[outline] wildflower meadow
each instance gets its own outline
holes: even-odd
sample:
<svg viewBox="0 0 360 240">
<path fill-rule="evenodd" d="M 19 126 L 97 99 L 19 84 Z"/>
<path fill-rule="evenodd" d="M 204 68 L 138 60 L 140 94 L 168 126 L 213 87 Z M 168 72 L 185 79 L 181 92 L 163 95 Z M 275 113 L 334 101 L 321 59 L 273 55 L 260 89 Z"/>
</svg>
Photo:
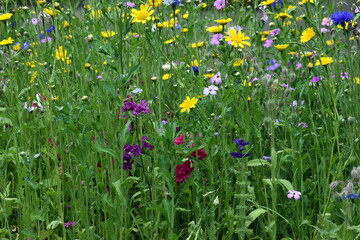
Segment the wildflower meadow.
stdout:
<svg viewBox="0 0 360 240">
<path fill-rule="evenodd" d="M 140 0 L 126 1 L 104 0 L 32 0 L 0 0 L 0 239 L 18 240 L 52 239 L 171 240 L 233 240 L 254 239 L 273 240 L 332 239 L 349 240 L 360 239 L 360 54 L 360 0 Z"/>
</svg>

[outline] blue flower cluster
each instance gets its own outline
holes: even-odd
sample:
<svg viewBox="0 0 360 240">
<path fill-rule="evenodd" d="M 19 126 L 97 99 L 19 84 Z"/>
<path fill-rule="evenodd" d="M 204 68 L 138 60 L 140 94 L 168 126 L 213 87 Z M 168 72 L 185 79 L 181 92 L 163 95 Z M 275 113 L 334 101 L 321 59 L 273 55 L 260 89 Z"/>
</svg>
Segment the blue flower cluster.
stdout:
<svg viewBox="0 0 360 240">
<path fill-rule="evenodd" d="M 234 139 L 234 142 L 238 145 L 239 149 L 239 152 L 232 152 L 230 153 L 233 158 L 243 158 L 248 156 L 252 154 L 250 153 L 243 154 L 242 151 L 244 151 L 244 146 L 251 144 L 249 143 L 251 142 L 246 142 L 242 139 Z"/>
<path fill-rule="evenodd" d="M 334 13 L 331 15 L 331 18 L 335 25 L 341 25 L 346 23 L 344 22 L 350 22 L 353 18 L 353 14 L 349 12 L 345 11 L 343 12 L 339 11 Z"/>
</svg>

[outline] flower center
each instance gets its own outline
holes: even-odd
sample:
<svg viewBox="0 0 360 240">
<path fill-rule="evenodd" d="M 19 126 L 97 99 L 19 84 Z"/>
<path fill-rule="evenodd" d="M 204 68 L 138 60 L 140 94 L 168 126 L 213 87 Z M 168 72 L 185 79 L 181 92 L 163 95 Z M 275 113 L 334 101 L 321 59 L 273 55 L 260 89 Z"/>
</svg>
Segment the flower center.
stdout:
<svg viewBox="0 0 360 240">
<path fill-rule="evenodd" d="M 149 15 L 148 11 L 142 10 L 138 12 L 137 17 L 138 20 L 146 20 L 146 19 Z"/>
</svg>

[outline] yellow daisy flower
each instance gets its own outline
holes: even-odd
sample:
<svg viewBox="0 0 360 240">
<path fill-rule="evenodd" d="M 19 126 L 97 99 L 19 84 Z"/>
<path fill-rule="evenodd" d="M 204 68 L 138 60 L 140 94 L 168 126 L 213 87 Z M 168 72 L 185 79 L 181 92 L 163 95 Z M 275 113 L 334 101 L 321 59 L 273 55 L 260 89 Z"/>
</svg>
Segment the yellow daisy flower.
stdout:
<svg viewBox="0 0 360 240">
<path fill-rule="evenodd" d="M 201 42 L 194 43 L 190 45 L 192 48 L 200 48 L 201 47 L 206 43 L 203 41 Z"/>
<path fill-rule="evenodd" d="M 158 7 L 162 5 L 162 0 L 148 0 L 148 5 L 150 5 L 152 7 Z"/>
<path fill-rule="evenodd" d="M 181 105 L 179 106 L 182 108 L 181 111 L 181 112 L 185 112 L 186 111 L 190 112 L 191 107 L 192 108 L 195 108 L 198 101 L 198 99 L 194 97 L 190 99 L 190 98 L 188 95 Z"/>
<path fill-rule="evenodd" d="M 222 25 L 228 24 L 227 23 L 232 21 L 232 19 L 230 18 L 226 18 L 228 19 L 221 19 L 213 20 L 216 22 Z"/>
<path fill-rule="evenodd" d="M 304 30 L 301 36 L 300 42 L 304 43 L 310 41 L 315 35 L 315 30 L 314 32 L 313 28 L 308 28 Z"/>
<path fill-rule="evenodd" d="M 11 13 L 7 13 L 5 14 L 1 14 L 0 17 L 0 21 L 5 21 L 11 18 L 13 14 Z"/>
<path fill-rule="evenodd" d="M 221 33 L 223 30 L 223 25 L 218 25 L 220 26 L 215 26 L 209 27 L 205 30 L 212 33 Z"/>
<path fill-rule="evenodd" d="M 230 44 L 235 47 L 239 47 L 244 48 L 245 46 L 243 45 L 251 46 L 251 44 L 245 40 L 250 40 L 250 37 L 246 36 L 242 31 L 236 31 L 236 29 L 232 28 L 227 31 L 229 32 L 225 32 L 225 34 L 229 35 L 224 37 L 225 41 L 231 41 L 231 43 Z"/>
<path fill-rule="evenodd" d="M 286 50 L 286 48 L 290 45 L 288 44 L 280 44 L 273 46 L 280 51 L 282 51 Z"/>
<path fill-rule="evenodd" d="M 154 13 L 154 9 L 153 11 L 150 6 L 146 4 L 147 5 L 142 4 L 141 6 L 140 4 L 140 10 L 134 9 L 131 10 L 131 15 L 133 18 L 132 23 L 134 23 L 139 22 L 144 24 L 151 19 L 151 15 Z"/>
<path fill-rule="evenodd" d="M 114 36 L 115 36 L 116 33 L 113 31 L 102 31 L 101 34 L 102 37 L 106 38 L 110 38 Z"/>
<path fill-rule="evenodd" d="M 267 1 L 262 1 L 260 4 L 267 6 L 272 4 L 276 1 L 274 0 L 265 0 Z"/>
<path fill-rule="evenodd" d="M 8 45 L 13 43 L 14 42 L 14 38 L 13 40 L 10 36 L 8 39 L 5 39 L 0 42 L 0 45 Z"/>
</svg>

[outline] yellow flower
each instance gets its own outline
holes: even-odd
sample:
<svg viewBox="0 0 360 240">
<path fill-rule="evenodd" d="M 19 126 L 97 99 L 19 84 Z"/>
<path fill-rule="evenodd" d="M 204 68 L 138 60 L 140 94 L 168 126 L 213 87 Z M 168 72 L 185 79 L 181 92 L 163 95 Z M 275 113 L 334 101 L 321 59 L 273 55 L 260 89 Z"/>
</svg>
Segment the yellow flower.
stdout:
<svg viewBox="0 0 360 240">
<path fill-rule="evenodd" d="M 209 74 L 204 74 L 202 75 L 206 78 L 211 78 L 216 75 L 212 73 L 207 73 Z"/>
<path fill-rule="evenodd" d="M 247 36 L 241 31 L 236 31 L 236 29 L 232 28 L 227 31 L 229 32 L 225 32 L 225 34 L 229 35 L 224 37 L 225 41 L 231 41 L 231 45 L 235 47 L 239 47 L 244 48 L 245 46 L 243 45 L 251 46 L 251 44 L 244 40 L 249 40 L 251 39 Z"/>
<path fill-rule="evenodd" d="M 105 38 L 110 38 L 116 35 L 117 34 L 113 31 L 107 31 L 109 30 L 101 32 L 101 36 Z"/>
<path fill-rule="evenodd" d="M 15 44 L 12 48 L 14 49 L 12 50 L 18 51 L 22 48 L 21 47 L 20 43 Z"/>
<path fill-rule="evenodd" d="M 56 59 L 59 60 L 63 61 L 64 62 L 68 59 L 67 55 L 67 51 L 62 47 L 64 46 L 60 46 L 56 51 Z"/>
<path fill-rule="evenodd" d="M 321 59 L 316 61 L 316 64 L 314 64 L 318 66 L 319 65 L 325 66 L 331 63 L 333 63 L 333 58 L 331 57 L 321 57 Z"/>
<path fill-rule="evenodd" d="M 5 14 L 1 14 L 0 17 L 0 21 L 5 21 L 11 18 L 13 14 L 11 13 L 7 13 Z"/>
<path fill-rule="evenodd" d="M 162 0 L 148 0 L 148 5 L 150 5 L 152 7 L 158 7 L 162 5 Z"/>
<path fill-rule="evenodd" d="M 301 41 L 303 43 L 310 41 L 315 35 L 315 30 L 314 32 L 313 28 L 308 28 L 304 30 L 301 36 L 300 42 Z"/>
<path fill-rule="evenodd" d="M 164 74 L 162 77 L 162 80 L 166 80 L 170 79 L 173 75 L 173 74 L 166 73 L 168 74 Z"/>
<path fill-rule="evenodd" d="M 290 44 L 280 44 L 273 46 L 280 51 L 284 51 L 289 45 Z"/>
<path fill-rule="evenodd" d="M 357 23 L 358 22 L 352 21 L 349 23 L 350 22 L 345 22 L 345 28 L 341 25 L 340 24 L 336 26 L 338 27 L 336 28 L 348 30 L 349 28 L 349 24 L 351 24 L 351 27 L 355 27 Z"/>
<path fill-rule="evenodd" d="M 198 61 L 199 60 L 194 60 L 192 61 L 191 62 L 191 66 L 198 67 L 196 66 L 201 66 L 202 60 Z M 188 67 L 190 67 L 189 65 Z"/>
<path fill-rule="evenodd" d="M 356 84 L 360 84 L 360 77 L 354 77 L 353 80 Z"/>
<path fill-rule="evenodd" d="M 139 22 L 144 24 L 151 19 L 151 16 L 154 12 L 149 5 L 140 4 L 140 10 L 134 9 L 131 10 L 131 15 L 133 18 L 132 23 L 134 23 Z"/>
<path fill-rule="evenodd" d="M 175 12 L 175 15 L 177 15 L 180 13 L 181 9 L 176 9 Z M 174 15 L 172 12 L 170 15 L 172 18 Z"/>
<path fill-rule="evenodd" d="M 260 4 L 268 6 L 269 5 L 273 4 L 275 1 L 276 0 L 267 0 L 260 3 Z"/>
<path fill-rule="evenodd" d="M 292 16 L 284 12 L 280 12 L 282 13 L 276 14 L 274 18 L 276 19 L 280 19 L 283 20 L 287 18 L 294 18 Z"/>
<path fill-rule="evenodd" d="M 34 82 L 38 76 L 38 72 L 36 71 L 32 73 L 32 77 L 31 78 L 30 83 L 34 83 Z"/>
<path fill-rule="evenodd" d="M 8 45 L 13 43 L 14 41 L 10 36 L 8 39 L 4 40 L 3 39 L 0 43 L 0 45 Z"/>
<path fill-rule="evenodd" d="M 181 112 L 185 112 L 186 111 L 190 112 L 190 110 L 191 108 L 195 108 L 196 103 L 197 105 L 198 99 L 194 97 L 190 99 L 190 98 L 188 95 L 181 105 L 179 106 L 182 108 L 181 111 Z"/>
<path fill-rule="evenodd" d="M 312 68 L 313 67 L 313 63 L 309 62 L 308 65 L 309 68 Z"/>
<path fill-rule="evenodd" d="M 55 96 L 57 97 L 53 97 L 52 100 L 52 101 L 56 101 L 59 100 L 59 96 Z"/>
<path fill-rule="evenodd" d="M 314 53 L 315 52 L 305 52 L 305 53 L 300 56 L 303 57 L 305 56 L 306 57 L 312 57 Z"/>
<path fill-rule="evenodd" d="M 43 12 L 51 16 L 54 16 L 56 15 L 61 11 L 57 10 L 54 11 L 50 8 L 45 8 L 44 7 Z"/>
<path fill-rule="evenodd" d="M 99 18 L 103 15 L 102 10 L 92 10 L 90 15 L 92 18 L 96 17 L 94 18 Z"/>
<path fill-rule="evenodd" d="M 70 23 L 69 22 L 65 20 L 63 23 L 63 25 L 65 28 L 69 28 L 70 27 Z"/>
<path fill-rule="evenodd" d="M 334 40 L 328 40 L 327 39 L 326 44 L 330 46 L 334 44 Z"/>
<path fill-rule="evenodd" d="M 176 22 L 175 23 L 174 19 L 172 19 L 168 21 L 162 23 L 163 27 L 168 28 L 173 28 L 174 27 Z"/>
<path fill-rule="evenodd" d="M 233 67 L 240 67 L 245 61 L 245 59 L 240 59 L 236 60 L 233 64 Z"/>
<path fill-rule="evenodd" d="M 314 3 L 316 1 L 314 0 L 302 0 L 301 3 L 304 4 L 310 2 L 310 3 Z"/>
<path fill-rule="evenodd" d="M 223 30 L 223 25 L 218 25 L 220 26 L 215 26 L 209 27 L 205 30 L 212 33 L 221 33 Z"/>
<path fill-rule="evenodd" d="M 186 12 L 186 13 L 182 15 L 182 18 L 186 20 L 187 20 L 189 16 L 188 12 Z"/>
<path fill-rule="evenodd" d="M 232 21 L 232 19 L 230 18 L 226 18 L 228 19 L 221 19 L 213 20 L 216 22 L 222 25 L 228 24 L 227 23 Z"/>
<path fill-rule="evenodd" d="M 188 28 L 184 28 L 180 31 L 184 33 L 185 33 L 189 31 L 189 29 Z"/>
<path fill-rule="evenodd" d="M 192 48 L 200 48 L 201 47 L 206 43 L 203 41 L 201 42 L 194 43 L 190 45 Z"/>
<path fill-rule="evenodd" d="M 175 37 L 164 42 L 166 44 L 170 44 L 175 42 L 177 37 L 179 36 L 175 36 Z"/>
</svg>

